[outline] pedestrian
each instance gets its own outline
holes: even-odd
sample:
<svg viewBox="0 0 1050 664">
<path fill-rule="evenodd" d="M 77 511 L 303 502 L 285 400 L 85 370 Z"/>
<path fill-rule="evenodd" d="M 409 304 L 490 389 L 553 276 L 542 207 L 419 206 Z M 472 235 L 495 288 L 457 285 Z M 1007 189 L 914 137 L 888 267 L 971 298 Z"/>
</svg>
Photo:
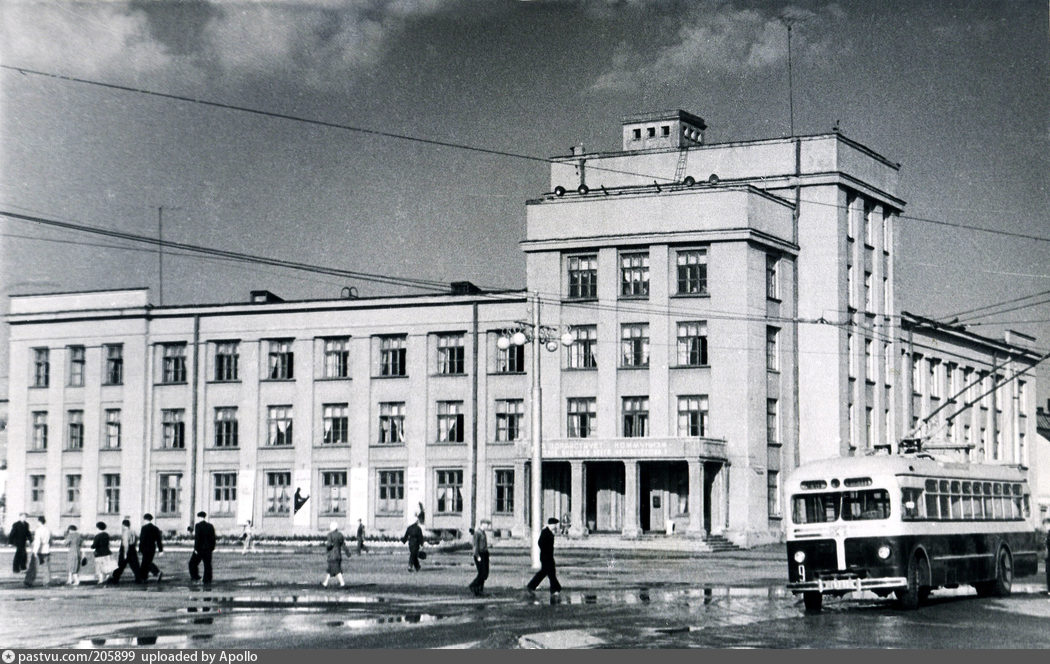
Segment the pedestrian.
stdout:
<svg viewBox="0 0 1050 664">
<path fill-rule="evenodd" d="M 558 518 L 550 517 L 541 532 L 538 541 L 540 553 L 540 569 L 533 577 L 527 585 L 528 591 L 534 591 L 546 576 L 549 580 L 551 597 L 560 593 L 561 586 L 557 579 L 556 574 L 554 554 L 554 544 L 555 536 L 550 526 L 559 524 Z"/>
<path fill-rule="evenodd" d="M 422 502 L 418 502 L 418 510 L 416 514 L 416 517 L 419 524 L 425 524 L 426 515 L 424 506 Z"/>
<path fill-rule="evenodd" d="M 12 526 L 8 538 L 8 543 L 15 547 L 15 551 L 12 566 L 12 570 L 14 574 L 19 574 L 27 570 L 27 547 L 31 540 L 31 533 L 26 513 L 22 512 Z"/>
<path fill-rule="evenodd" d="M 472 549 L 473 559 L 478 573 L 472 583 L 468 586 L 475 596 L 481 596 L 484 591 L 484 584 L 489 574 L 489 553 L 487 539 L 486 529 L 489 525 L 488 520 L 482 520 L 477 529 L 473 531 L 473 544 Z"/>
<path fill-rule="evenodd" d="M 155 556 L 163 556 L 163 539 L 162 532 L 153 522 L 153 514 L 147 513 L 142 516 L 144 522 L 139 534 L 139 551 L 141 555 L 139 578 L 141 582 L 147 582 L 150 574 L 155 574 L 159 583 L 162 579 L 163 573 L 153 561 Z"/>
<path fill-rule="evenodd" d="M 197 515 L 197 522 L 193 528 L 194 542 L 194 548 L 188 564 L 191 580 L 195 582 L 201 581 L 205 584 L 212 584 L 212 556 L 216 543 L 216 537 L 214 527 L 206 520 L 207 514 L 201 510 Z M 203 561 L 203 580 L 200 574 L 199 567 Z"/>
<path fill-rule="evenodd" d="M 130 567 L 136 584 L 142 582 L 137 550 L 138 539 L 131 526 L 130 518 L 126 517 L 122 522 L 121 541 L 116 568 L 110 579 L 110 583 L 118 584 L 125 569 Z"/>
<path fill-rule="evenodd" d="M 110 536 L 106 531 L 107 527 L 105 523 L 100 521 L 96 523 L 97 532 L 94 537 L 91 546 L 94 556 L 94 568 L 98 584 L 105 583 L 110 573 L 115 569 L 115 565 L 110 548 Z"/>
<path fill-rule="evenodd" d="M 248 553 L 249 549 L 254 552 L 255 551 L 254 530 L 252 520 L 247 520 L 244 525 L 241 537 L 243 544 L 241 553 L 244 555 Z"/>
<path fill-rule="evenodd" d="M 420 549 L 423 543 L 424 536 L 419 521 L 415 521 L 408 526 L 405 533 L 401 539 L 402 543 L 407 543 L 409 547 L 409 555 L 408 572 L 418 572 L 421 568 L 420 561 Z"/>
<path fill-rule="evenodd" d="M 30 574 L 34 567 L 32 563 L 36 563 L 42 575 L 46 569 L 46 575 L 43 582 L 45 586 L 49 586 L 51 581 L 50 550 L 52 533 L 46 524 L 45 516 L 39 516 L 37 520 L 39 525 L 33 534 L 31 554 L 34 558 L 26 574 L 25 586 L 32 586 L 35 580 L 35 574 Z"/>
<path fill-rule="evenodd" d="M 331 521 L 329 528 L 329 532 L 326 540 L 327 572 L 324 580 L 322 586 L 327 587 L 330 579 L 334 577 L 338 580 L 340 587 L 345 586 L 342 571 L 342 561 L 344 549 L 347 556 L 350 557 L 350 550 L 346 543 L 346 539 L 342 532 L 338 529 L 338 525 L 335 521 Z"/>
<path fill-rule="evenodd" d="M 67 556 L 67 585 L 80 585 L 79 573 L 82 562 L 82 554 L 81 550 L 83 538 L 76 525 L 70 524 L 65 533 L 65 538 L 68 549 Z"/>
<path fill-rule="evenodd" d="M 365 537 L 365 527 L 362 520 L 359 517 L 356 533 L 357 551 L 358 555 L 362 555 L 366 548 L 364 541 Z"/>
</svg>

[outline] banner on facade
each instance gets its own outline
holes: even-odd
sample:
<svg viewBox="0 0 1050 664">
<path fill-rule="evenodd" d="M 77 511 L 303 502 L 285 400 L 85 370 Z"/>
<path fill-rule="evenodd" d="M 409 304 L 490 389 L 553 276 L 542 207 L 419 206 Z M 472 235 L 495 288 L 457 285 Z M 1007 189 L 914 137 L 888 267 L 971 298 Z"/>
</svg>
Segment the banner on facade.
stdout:
<svg viewBox="0 0 1050 664">
<path fill-rule="evenodd" d="M 368 506 L 368 467 L 354 467 L 350 469 L 349 482 L 348 529 L 353 525 L 354 529 L 359 519 L 367 524 Z"/>
<path fill-rule="evenodd" d="M 410 523 L 416 519 L 420 513 L 421 505 L 425 505 L 425 467 L 420 466 L 406 467 L 405 475 L 404 510 L 406 523 Z"/>
<path fill-rule="evenodd" d="M 254 471 L 250 469 L 243 469 L 238 471 L 237 478 L 237 523 L 242 525 L 254 519 L 254 501 L 255 495 L 254 491 L 255 477 Z"/>
<path fill-rule="evenodd" d="M 311 515 L 316 498 L 312 498 L 311 479 L 312 473 L 310 468 L 299 468 L 294 471 L 293 484 L 295 491 L 293 498 L 293 526 L 297 528 L 309 528 L 311 524 Z"/>
</svg>

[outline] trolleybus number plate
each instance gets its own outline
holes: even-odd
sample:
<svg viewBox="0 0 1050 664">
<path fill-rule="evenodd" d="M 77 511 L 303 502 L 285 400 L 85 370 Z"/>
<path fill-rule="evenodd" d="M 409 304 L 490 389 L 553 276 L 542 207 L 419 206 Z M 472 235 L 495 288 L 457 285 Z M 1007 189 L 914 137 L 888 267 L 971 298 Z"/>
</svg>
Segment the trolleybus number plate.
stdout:
<svg viewBox="0 0 1050 664">
<path fill-rule="evenodd" d="M 823 580 L 819 583 L 823 589 L 835 590 L 856 589 L 858 588 L 858 580 L 852 579 L 831 579 L 829 580 Z"/>
</svg>

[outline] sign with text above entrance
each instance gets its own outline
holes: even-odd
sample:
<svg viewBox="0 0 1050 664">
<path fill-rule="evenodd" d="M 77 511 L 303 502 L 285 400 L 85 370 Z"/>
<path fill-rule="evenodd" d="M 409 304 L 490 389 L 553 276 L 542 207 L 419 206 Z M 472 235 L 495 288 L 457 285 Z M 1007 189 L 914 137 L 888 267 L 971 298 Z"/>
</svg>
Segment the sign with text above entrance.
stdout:
<svg viewBox="0 0 1050 664">
<path fill-rule="evenodd" d="M 697 458 L 726 460 L 726 444 L 724 440 L 694 438 L 587 438 L 585 439 L 547 439 L 542 442 L 542 455 L 545 460 L 564 459 L 597 459 L 604 458 L 617 459 L 630 458 L 653 459 L 680 459 Z M 528 445 L 523 445 L 522 453 L 528 453 Z"/>
</svg>

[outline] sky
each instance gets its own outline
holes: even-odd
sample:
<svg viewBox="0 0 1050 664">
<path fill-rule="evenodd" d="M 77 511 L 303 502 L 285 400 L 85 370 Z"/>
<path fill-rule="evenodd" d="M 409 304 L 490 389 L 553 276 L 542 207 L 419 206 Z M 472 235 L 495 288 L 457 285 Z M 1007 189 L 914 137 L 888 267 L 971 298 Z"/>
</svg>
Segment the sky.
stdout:
<svg viewBox="0 0 1050 664">
<path fill-rule="evenodd" d="M 589 151 L 619 149 L 621 117 L 636 112 L 681 108 L 706 118 L 708 143 L 790 135 L 787 24 L 791 23 L 795 133 L 825 133 L 837 124 L 842 133 L 899 163 L 906 216 L 1006 231 L 1018 238 L 903 218 L 897 262 L 897 296 L 902 309 L 937 318 L 1050 290 L 1050 57 L 1046 0 L 933 0 L 806 2 L 745 1 L 391 0 L 92 2 L 5 0 L 0 5 L 0 65 L 331 123 L 542 158 L 565 154 L 579 142 Z M 337 268 L 444 282 L 466 279 L 486 288 L 523 288 L 525 201 L 547 190 L 548 168 L 540 161 L 475 152 L 0 69 L 0 210 L 155 237 L 162 206 L 164 239 Z M 149 286 L 153 303 L 160 304 L 157 250 L 143 245 L 0 217 L 0 308 L 12 294 Z M 392 292 L 379 283 L 168 253 L 163 258 L 163 304 L 245 301 L 251 289 L 268 289 L 287 299 L 336 297 L 345 285 L 366 296 Z M 1004 307 L 1043 303 L 974 320 L 971 330 L 998 337 L 1006 326 L 1038 337 L 1037 347 L 1050 350 L 1049 294 Z M 0 328 L 0 397 L 6 390 L 6 330 Z M 1050 398 L 1050 370 L 1040 368 L 1039 402 Z"/>
</svg>

